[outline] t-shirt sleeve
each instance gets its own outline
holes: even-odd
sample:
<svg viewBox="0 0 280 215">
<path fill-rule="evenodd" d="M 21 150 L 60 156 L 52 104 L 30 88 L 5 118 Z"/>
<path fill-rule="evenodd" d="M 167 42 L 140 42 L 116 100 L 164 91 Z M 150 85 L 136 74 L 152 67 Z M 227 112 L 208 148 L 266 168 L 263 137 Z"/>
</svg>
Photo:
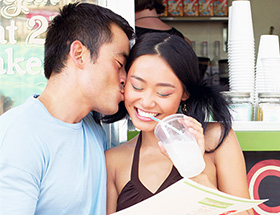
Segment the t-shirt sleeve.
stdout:
<svg viewBox="0 0 280 215">
<path fill-rule="evenodd" d="M 22 214 L 34 214 L 35 211 L 40 188 L 40 179 L 42 171 L 42 154 L 37 147 L 38 143 L 35 139 L 36 135 L 31 135 L 28 127 L 26 126 L 21 127 L 21 133 L 16 126 L 12 126 L 8 131 L 4 131 L 0 136 L 0 208 L 1 214 L 11 214 L 15 215 Z M 32 138 L 28 137 L 32 136 Z"/>
<path fill-rule="evenodd" d="M 30 215 L 35 213 L 36 206 L 39 193 L 39 187 L 37 183 L 35 178 L 29 173 L 17 168 L 7 164 L 0 163 L 0 208 L 1 214 L 26 215 Z"/>
</svg>

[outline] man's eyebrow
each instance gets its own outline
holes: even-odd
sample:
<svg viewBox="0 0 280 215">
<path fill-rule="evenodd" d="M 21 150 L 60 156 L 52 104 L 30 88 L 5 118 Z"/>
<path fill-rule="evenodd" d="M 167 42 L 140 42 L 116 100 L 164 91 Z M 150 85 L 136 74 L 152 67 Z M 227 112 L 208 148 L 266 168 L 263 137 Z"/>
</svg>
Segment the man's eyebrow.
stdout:
<svg viewBox="0 0 280 215">
<path fill-rule="evenodd" d="M 127 59 L 128 58 L 128 54 L 127 53 L 123 53 L 123 56 Z"/>
<path fill-rule="evenodd" d="M 156 86 L 169 87 L 175 88 L 176 87 L 172 84 L 168 83 L 157 83 Z M 140 77 L 133 75 L 131 75 L 131 77 L 136 79 L 142 82 L 146 83 L 146 81 Z"/>
<path fill-rule="evenodd" d="M 116 55 L 123 56 L 126 60 L 128 58 L 128 54 L 124 52 L 121 52 Z"/>
</svg>

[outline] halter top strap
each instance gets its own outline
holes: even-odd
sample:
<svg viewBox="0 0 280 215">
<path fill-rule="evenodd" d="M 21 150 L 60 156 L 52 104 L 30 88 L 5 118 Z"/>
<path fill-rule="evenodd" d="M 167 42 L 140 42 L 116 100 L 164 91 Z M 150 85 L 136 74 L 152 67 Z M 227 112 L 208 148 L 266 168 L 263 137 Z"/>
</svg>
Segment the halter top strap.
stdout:
<svg viewBox="0 0 280 215">
<path fill-rule="evenodd" d="M 140 151 L 142 140 L 142 132 L 140 132 L 137 140 L 136 146 L 134 152 L 133 161 L 131 171 L 131 180 L 133 181 L 137 180 L 138 182 L 138 176 L 139 164 L 138 166 L 139 162 L 139 157 Z"/>
</svg>

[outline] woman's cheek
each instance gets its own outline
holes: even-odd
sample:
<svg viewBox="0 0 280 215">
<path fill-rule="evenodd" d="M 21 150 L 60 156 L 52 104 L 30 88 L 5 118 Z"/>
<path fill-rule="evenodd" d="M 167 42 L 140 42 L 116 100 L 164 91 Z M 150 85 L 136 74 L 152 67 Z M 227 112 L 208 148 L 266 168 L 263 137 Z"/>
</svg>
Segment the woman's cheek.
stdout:
<svg viewBox="0 0 280 215">
<path fill-rule="evenodd" d="M 128 100 L 129 100 L 130 96 L 130 91 L 132 90 L 128 89 L 129 87 L 130 86 L 126 87 L 125 86 L 124 97 L 125 101 Z"/>
<path fill-rule="evenodd" d="M 124 97 L 125 104 L 127 111 L 128 109 L 131 105 L 131 104 L 133 101 L 134 98 L 135 100 L 135 94 L 133 97 L 134 92 L 133 94 L 132 89 L 125 88 Z"/>
</svg>

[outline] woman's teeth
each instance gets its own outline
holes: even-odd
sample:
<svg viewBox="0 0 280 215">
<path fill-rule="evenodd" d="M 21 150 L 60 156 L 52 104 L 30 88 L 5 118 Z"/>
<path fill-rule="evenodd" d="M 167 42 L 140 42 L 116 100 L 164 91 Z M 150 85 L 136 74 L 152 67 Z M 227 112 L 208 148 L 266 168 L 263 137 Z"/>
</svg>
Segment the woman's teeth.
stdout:
<svg viewBox="0 0 280 215">
<path fill-rule="evenodd" d="M 147 118 L 151 116 L 155 117 L 156 116 L 159 114 L 147 112 L 142 111 L 139 109 L 137 109 L 138 114 L 143 117 L 147 117 Z"/>
</svg>

